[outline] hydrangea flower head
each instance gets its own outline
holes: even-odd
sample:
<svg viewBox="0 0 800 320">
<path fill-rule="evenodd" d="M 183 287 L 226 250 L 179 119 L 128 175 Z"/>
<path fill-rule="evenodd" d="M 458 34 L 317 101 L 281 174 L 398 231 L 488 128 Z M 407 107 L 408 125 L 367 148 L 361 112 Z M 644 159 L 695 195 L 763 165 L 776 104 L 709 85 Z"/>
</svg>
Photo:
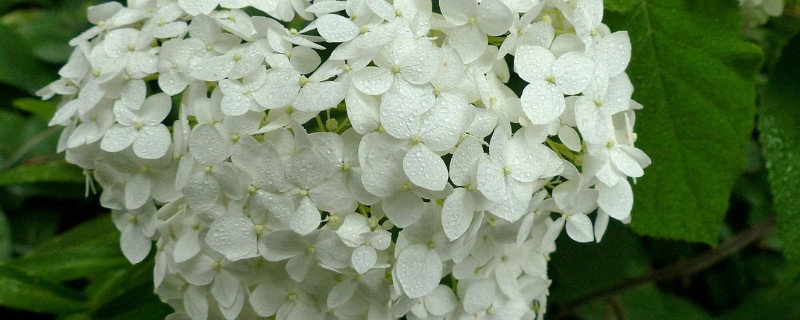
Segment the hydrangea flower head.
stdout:
<svg viewBox="0 0 800 320">
<path fill-rule="evenodd" d="M 229 0 L 136 0 L 124 6 L 114 2 L 89 8 L 89 19 L 95 26 L 70 42 L 76 49 L 57 80 L 39 92 L 42 97 L 61 96 L 60 106 L 50 125 L 64 126 L 59 149 L 102 187 L 101 204 L 112 210 L 125 256 L 135 264 L 147 258 L 155 241 L 155 292 L 175 309 L 174 319 L 248 319 L 273 316 L 277 319 L 528 319 L 545 314 L 549 283 L 546 261 L 563 229 L 576 242 L 600 241 L 610 218 L 628 223 L 634 197 L 628 178 L 640 178 L 651 160 L 635 146 L 633 87 L 624 71 L 630 58 L 630 41 L 625 31 L 612 33 L 602 22 L 601 0 L 441 0 L 435 13 L 431 0 L 265 1 Z M 521 80 L 523 90 L 513 91 L 507 82 Z M 440 285 L 445 276 L 458 286 Z"/>
</svg>

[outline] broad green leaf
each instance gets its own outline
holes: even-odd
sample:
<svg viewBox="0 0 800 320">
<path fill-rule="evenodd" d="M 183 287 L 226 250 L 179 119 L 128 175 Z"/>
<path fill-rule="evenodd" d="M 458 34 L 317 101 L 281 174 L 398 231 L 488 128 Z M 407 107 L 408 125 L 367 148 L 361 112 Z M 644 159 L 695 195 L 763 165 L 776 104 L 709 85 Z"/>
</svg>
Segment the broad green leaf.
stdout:
<svg viewBox="0 0 800 320">
<path fill-rule="evenodd" d="M 106 274 L 94 281 L 86 288 L 85 292 L 97 307 L 92 312 L 91 319 L 161 319 L 172 312 L 171 308 L 159 300 L 153 292 L 153 271 L 154 263 L 152 254 L 148 259 L 136 265 L 129 266 L 126 269 Z"/>
<path fill-rule="evenodd" d="M 55 77 L 51 70 L 34 58 L 29 47 L 12 29 L 0 24 L 0 82 L 10 85 L 29 92 L 33 92 L 54 79 Z"/>
<path fill-rule="evenodd" d="M 601 299 L 588 305 L 579 312 L 583 320 L 598 320 L 609 319 L 608 314 L 614 314 L 613 308 L 617 308 L 617 312 L 622 314 L 628 319 L 671 320 L 675 319 L 688 320 L 711 320 L 712 318 L 708 313 L 691 302 L 684 298 L 670 294 L 660 292 L 657 286 L 653 284 L 649 284 L 617 294 L 615 300 Z M 616 306 L 611 306 L 610 303 L 616 303 Z M 620 319 L 615 316 L 611 319 Z"/>
<path fill-rule="evenodd" d="M 0 172 L 0 186 L 16 184 L 42 182 L 62 182 L 81 183 L 85 181 L 82 171 L 77 167 L 60 160 L 56 160 L 30 165 L 22 165 L 14 167 L 9 170 L 4 172 Z"/>
<path fill-rule="evenodd" d="M 174 311 L 169 305 L 160 301 L 153 291 L 153 284 L 150 282 L 145 284 L 141 284 L 135 287 L 129 288 L 121 295 L 113 299 L 92 313 L 92 319 L 125 320 L 139 320 L 162 319 Z"/>
<path fill-rule="evenodd" d="M 773 69 L 766 88 L 762 95 L 759 122 L 760 138 L 773 196 L 774 206 L 777 213 L 779 235 L 783 243 L 784 253 L 789 260 L 795 263 L 800 262 L 800 197 L 800 127 L 800 83 L 797 78 L 800 73 L 800 61 L 797 56 L 800 52 L 800 37 L 796 37 L 783 50 L 782 58 Z"/>
<path fill-rule="evenodd" d="M 54 101 L 43 101 L 39 99 L 33 98 L 21 98 L 13 101 L 12 104 L 15 108 L 32 113 L 32 114 L 45 121 L 49 121 L 52 117 L 56 109 L 56 105 Z"/>
<path fill-rule="evenodd" d="M 11 112 L 0 109 L 0 137 L 4 137 L 0 141 L 0 171 L 26 160 L 41 161 L 37 159 L 32 159 L 38 157 L 53 158 L 58 141 L 60 128 L 47 126 L 47 120 L 38 117 L 21 115 L 21 112 Z"/>
<path fill-rule="evenodd" d="M 0 207 L 0 262 L 4 262 L 10 260 L 12 256 L 12 232 L 11 227 L 7 218 L 5 214 Z"/>
<path fill-rule="evenodd" d="M 58 232 L 58 227 L 62 217 L 58 211 L 45 208 L 38 208 L 30 206 L 25 206 L 24 198 L 13 211 L 9 211 L 8 216 L 9 222 L 13 231 L 12 238 L 14 254 L 19 255 L 24 255 L 31 251 L 39 245 L 45 243 Z"/>
<path fill-rule="evenodd" d="M 634 8 L 641 1 L 637 0 L 604 0 L 604 8 L 607 10 L 617 12 L 627 12 Z"/>
<path fill-rule="evenodd" d="M 17 143 L 16 139 L 10 139 L 17 136 L 24 126 L 25 118 L 17 112 L 11 112 L 4 110 L 0 110 L 0 137 L 4 137 L 0 141 L 0 159 L 5 160 L 5 158 L 9 156 L 19 147 Z"/>
<path fill-rule="evenodd" d="M 63 313 L 78 312 L 87 308 L 87 302 L 84 295 L 47 280 L 30 276 L 20 270 L 6 265 L 0 264 L 0 306 L 26 310 L 41 313 Z"/>
<path fill-rule="evenodd" d="M 612 222 L 608 227 L 606 234 L 600 243 L 578 243 L 563 234 L 559 237 L 557 244 L 558 250 L 552 254 L 550 262 L 549 275 L 553 280 L 554 285 L 551 289 L 551 301 L 561 303 L 581 297 L 629 278 L 646 273 L 649 269 L 647 258 L 645 252 L 636 236 L 627 228 L 620 223 Z"/>
<path fill-rule="evenodd" d="M 18 10 L 23 17 L 16 23 L 14 29 L 26 43 L 30 44 L 31 51 L 40 59 L 50 63 L 61 64 L 67 60 L 73 49 L 68 43 L 73 38 L 90 27 L 86 17 L 86 8 L 91 5 L 107 1 L 95 0 L 66 0 L 59 3 L 52 3 L 48 7 L 28 10 Z"/>
<path fill-rule="evenodd" d="M 128 262 L 121 253 L 119 247 L 119 233 L 115 228 L 108 215 L 91 220 L 49 240 L 25 256 L 9 264 L 32 275 L 56 281 L 70 280 L 121 268 L 128 266 Z"/>
<path fill-rule="evenodd" d="M 744 297 L 741 304 L 737 307 L 722 314 L 718 319 L 725 320 L 773 319 L 788 320 L 800 320 L 800 307 L 797 303 L 800 299 L 800 284 L 796 283 L 789 286 L 783 286 L 779 285 L 755 291 Z"/>
<path fill-rule="evenodd" d="M 644 109 L 637 113 L 636 129 L 639 139 L 636 144 L 651 157 L 652 163 L 634 189 L 635 203 L 632 215 L 632 229 L 639 233 L 657 237 L 716 244 L 721 223 L 726 212 L 732 187 L 745 164 L 745 149 L 753 127 L 755 96 L 755 73 L 761 66 L 762 54 L 759 48 L 741 40 L 741 18 L 736 1 L 720 0 L 697 2 L 678 0 L 647 1 L 640 0 L 632 10 L 623 14 L 608 13 L 606 19 L 613 30 L 627 30 L 632 41 L 633 55 L 628 71 L 635 86 L 634 99 L 644 105 Z"/>
</svg>

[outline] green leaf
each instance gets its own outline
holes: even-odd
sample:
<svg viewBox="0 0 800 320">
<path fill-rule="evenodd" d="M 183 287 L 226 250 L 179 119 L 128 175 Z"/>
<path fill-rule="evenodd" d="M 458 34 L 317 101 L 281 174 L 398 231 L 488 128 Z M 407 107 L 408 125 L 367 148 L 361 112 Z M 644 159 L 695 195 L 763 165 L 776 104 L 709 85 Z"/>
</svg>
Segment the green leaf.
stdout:
<svg viewBox="0 0 800 320">
<path fill-rule="evenodd" d="M 39 245 L 46 242 L 57 233 L 59 223 L 62 217 L 58 211 L 39 208 L 33 208 L 26 206 L 14 208 L 15 212 L 9 211 L 9 222 L 13 231 L 12 238 L 14 254 L 25 254 L 31 251 Z"/>
<path fill-rule="evenodd" d="M 51 70 L 34 58 L 29 47 L 12 29 L 0 24 L 0 82 L 5 83 L 23 90 L 30 92 L 34 92 L 54 79 L 55 77 Z"/>
<path fill-rule="evenodd" d="M 573 300 L 610 286 L 631 277 L 646 273 L 649 269 L 647 258 L 638 238 L 627 228 L 620 223 L 611 222 L 603 239 L 600 243 L 577 243 L 565 235 L 560 236 L 557 243 L 558 250 L 551 255 L 549 274 L 554 284 L 551 290 L 551 301 L 558 303 L 564 303 L 569 300 Z M 587 270 L 587 262 L 591 262 L 591 270 Z"/>
<path fill-rule="evenodd" d="M 11 262 L 10 265 L 26 271 L 28 274 L 56 281 L 70 280 L 126 267 L 129 263 L 120 252 L 119 245 L 119 233 L 115 228 L 108 215 L 105 215 L 82 224 L 64 233 L 53 238 L 41 245 L 24 257 Z"/>
<path fill-rule="evenodd" d="M 60 160 L 56 160 L 30 165 L 21 165 L 0 173 L 0 186 L 16 184 L 40 182 L 62 182 L 81 183 L 85 181 L 82 170 L 75 166 Z"/>
<path fill-rule="evenodd" d="M 86 288 L 85 292 L 94 302 L 97 308 L 91 312 L 91 319 L 160 319 L 165 317 L 173 311 L 169 306 L 159 300 L 153 292 L 153 273 L 154 261 L 152 254 L 147 260 L 119 271 L 107 274 L 93 282 Z"/>
<path fill-rule="evenodd" d="M 738 320 L 761 319 L 796 320 L 800 320 L 800 309 L 797 303 L 800 299 L 800 283 L 796 283 L 787 287 L 779 285 L 759 290 L 748 295 L 743 298 L 743 303 L 734 309 L 727 312 L 718 317 L 719 320 Z"/>
<path fill-rule="evenodd" d="M 12 256 L 12 233 L 11 227 L 7 218 L 5 214 L 0 207 L 0 262 L 4 262 L 10 260 Z"/>
<path fill-rule="evenodd" d="M 31 98 L 21 98 L 13 101 L 12 104 L 15 108 L 32 113 L 32 114 L 41 119 L 45 121 L 49 121 L 53 116 L 56 110 L 56 103 L 53 101 L 43 101 L 39 99 Z"/>
<path fill-rule="evenodd" d="M 610 299 L 599 300 L 588 305 L 579 312 L 584 320 L 619 319 L 618 317 L 608 317 L 608 314 L 620 313 L 624 315 L 623 319 L 635 319 L 668 320 L 676 319 L 687 320 L 711 320 L 712 318 L 708 313 L 684 298 L 662 292 L 653 284 L 649 284 L 623 292 Z"/>
<path fill-rule="evenodd" d="M 633 45 L 633 55 L 628 71 L 635 88 L 634 99 L 644 105 L 644 109 L 637 113 L 638 147 L 648 153 L 653 163 L 634 188 L 635 200 L 632 222 L 633 231 L 651 236 L 715 244 L 733 186 L 744 166 L 747 142 L 753 127 L 755 95 L 755 73 L 761 66 L 762 54 L 759 48 L 741 40 L 741 18 L 736 1 L 720 0 L 697 2 L 678 0 L 649 1 L 639 0 L 635 8 L 624 14 L 607 13 L 609 25 L 616 30 L 628 30 Z"/>
<path fill-rule="evenodd" d="M 15 137 L 22 131 L 26 119 L 17 112 L 11 112 L 4 110 L 0 110 L 0 137 L 4 137 L 0 141 L 0 159 L 5 160 L 4 158 L 14 152 L 19 146 L 16 139 L 11 139 Z"/>
<path fill-rule="evenodd" d="M 68 313 L 81 311 L 87 309 L 87 302 L 84 295 L 47 280 L 30 276 L 20 270 L 6 265 L 0 264 L 0 306 L 26 310 L 41 313 Z"/>
<path fill-rule="evenodd" d="M 606 10 L 623 13 L 631 10 L 641 1 L 637 0 L 604 0 L 604 7 Z"/>
<path fill-rule="evenodd" d="M 760 138 L 773 196 L 774 206 L 777 213 L 779 236 L 783 243 L 783 249 L 787 259 L 795 263 L 800 262 L 800 197 L 800 127 L 800 104 L 800 82 L 796 79 L 800 71 L 800 62 L 797 57 L 800 52 L 800 37 L 796 37 L 783 50 L 782 59 L 777 63 L 770 76 L 769 81 L 762 95 L 759 122 Z"/>
</svg>

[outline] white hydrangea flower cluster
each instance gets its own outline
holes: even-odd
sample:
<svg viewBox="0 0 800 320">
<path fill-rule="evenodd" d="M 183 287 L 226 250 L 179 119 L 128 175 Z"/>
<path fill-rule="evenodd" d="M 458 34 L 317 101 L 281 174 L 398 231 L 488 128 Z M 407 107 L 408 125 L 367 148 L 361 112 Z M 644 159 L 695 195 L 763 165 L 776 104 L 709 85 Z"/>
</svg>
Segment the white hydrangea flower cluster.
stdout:
<svg viewBox="0 0 800 320">
<path fill-rule="evenodd" d="M 96 181 L 102 187 L 101 204 L 112 210 L 125 256 L 134 263 L 144 260 L 156 240 L 154 279 L 157 294 L 177 310 L 169 319 L 399 319 L 531 319 L 544 314 L 548 292 L 547 259 L 561 230 L 578 242 L 601 241 L 610 217 L 628 223 L 634 198 L 628 178 L 639 178 L 651 160 L 635 146 L 633 87 L 625 72 L 631 49 L 627 32 L 612 32 L 604 25 L 602 0 L 440 0 L 360 0 L 338 1 L 278 0 L 129 0 L 126 7 L 114 1 L 89 8 L 88 17 L 95 26 L 73 40 L 74 52 L 59 74 L 61 78 L 39 92 L 45 99 L 60 94 L 63 100 L 50 124 L 65 126 L 59 146 L 69 161 L 86 169 L 88 189 Z M 511 79 L 525 86 L 516 92 L 507 85 Z"/>
</svg>

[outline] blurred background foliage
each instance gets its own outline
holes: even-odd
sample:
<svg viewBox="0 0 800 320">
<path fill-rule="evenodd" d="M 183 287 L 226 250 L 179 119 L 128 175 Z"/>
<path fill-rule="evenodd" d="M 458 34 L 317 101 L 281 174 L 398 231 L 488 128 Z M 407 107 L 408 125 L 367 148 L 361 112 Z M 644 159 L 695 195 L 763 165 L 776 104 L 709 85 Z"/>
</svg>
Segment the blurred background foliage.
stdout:
<svg viewBox="0 0 800 320">
<path fill-rule="evenodd" d="M 800 37 L 800 9 L 789 6 L 787 14 L 760 27 L 735 29 L 750 44 L 728 62 L 749 61 L 763 50 L 763 66 L 753 80 L 758 92 L 755 109 L 744 113 L 744 127 L 752 132 L 734 143 L 743 146 L 730 167 L 717 171 L 732 187 L 713 190 L 722 203 L 710 206 L 670 197 L 657 208 L 637 206 L 633 214 L 634 220 L 641 217 L 650 224 L 630 227 L 612 223 L 601 244 L 578 244 L 562 236 L 550 264 L 552 284 L 548 319 L 800 319 L 800 260 L 793 252 L 800 250 L 800 221 L 790 217 L 800 217 L 800 155 L 795 156 L 800 149 Z M 119 251 L 119 237 L 106 210 L 99 206 L 96 195 L 85 196 L 85 175 L 55 152 L 60 130 L 46 126 L 56 107 L 56 101 L 41 101 L 32 93 L 56 78 L 58 70 L 72 52 L 67 41 L 89 27 L 85 17 L 86 7 L 100 1 L 91 0 L 1 0 L 0 5 L 0 317 L 8 319 L 163 319 L 171 310 L 152 293 L 152 259 L 131 267 Z M 637 88 L 636 99 L 644 105 L 637 132 L 644 137 L 648 121 L 677 121 L 673 119 L 648 120 L 647 107 L 659 108 L 648 93 L 664 89 L 637 82 L 646 80 L 647 60 L 637 57 L 637 43 L 666 39 L 642 39 L 633 34 L 634 60 L 629 72 Z M 636 29 L 636 25 L 627 26 L 629 19 L 644 10 L 644 1 L 633 0 L 608 1 L 610 25 L 615 29 Z M 637 199 L 672 194 L 694 182 L 669 180 L 654 191 L 647 185 L 648 173 L 635 192 Z M 711 234 L 681 235 L 674 224 L 705 222 L 704 230 L 711 230 Z M 646 141 L 640 145 L 655 160 L 669 158 L 666 148 Z M 703 146 L 716 141 L 714 132 L 681 143 Z M 684 5 L 686 16 L 708 14 L 711 9 Z M 703 37 L 715 32 L 683 26 Z M 664 13 L 667 29 L 673 15 Z M 697 183 L 714 183 L 708 177 Z M 663 224 L 666 215 L 673 226 Z M 754 69 L 760 62 L 743 67 Z M 669 213 L 659 217 L 660 210 Z"/>
</svg>

